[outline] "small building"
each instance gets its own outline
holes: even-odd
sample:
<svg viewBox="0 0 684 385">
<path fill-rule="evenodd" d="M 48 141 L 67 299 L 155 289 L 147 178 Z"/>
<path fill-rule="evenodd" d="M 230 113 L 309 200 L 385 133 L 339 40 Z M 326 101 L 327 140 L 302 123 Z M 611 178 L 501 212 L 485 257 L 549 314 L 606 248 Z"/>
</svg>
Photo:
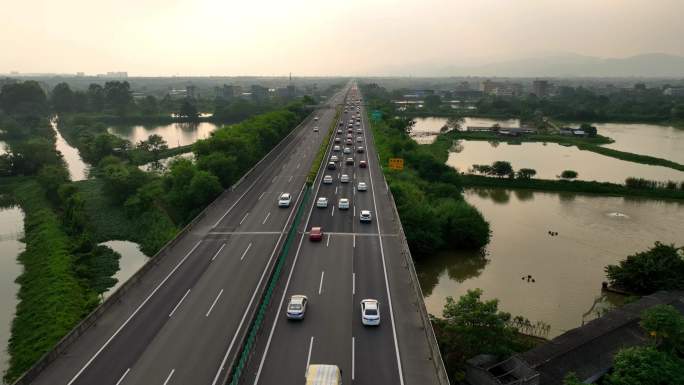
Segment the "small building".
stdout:
<svg viewBox="0 0 684 385">
<path fill-rule="evenodd" d="M 684 87 L 669 87 L 663 91 L 663 94 L 668 96 L 672 96 L 679 97 L 684 96 Z"/>
<path fill-rule="evenodd" d="M 583 383 L 592 383 L 597 381 L 611 369 L 614 355 L 620 350 L 629 347 L 645 345 L 648 341 L 645 331 L 640 326 L 641 315 L 643 311 L 657 305 L 671 305 L 684 315 L 684 291 L 662 291 L 642 298 L 637 301 L 613 310 L 601 317 L 593 320 L 580 327 L 571 330 L 551 340 L 528 351 L 499 362 L 494 362 L 489 358 L 478 356 L 467 362 L 466 381 L 472 385 L 501 385 L 505 384 L 516 385 L 562 385 L 565 376 L 572 371 Z"/>
</svg>

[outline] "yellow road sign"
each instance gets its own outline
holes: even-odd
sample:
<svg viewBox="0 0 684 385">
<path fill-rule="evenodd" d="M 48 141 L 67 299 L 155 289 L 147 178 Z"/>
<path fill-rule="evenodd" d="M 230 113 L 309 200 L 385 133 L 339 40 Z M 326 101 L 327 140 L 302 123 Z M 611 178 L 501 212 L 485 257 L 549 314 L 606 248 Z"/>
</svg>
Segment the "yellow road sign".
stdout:
<svg viewBox="0 0 684 385">
<path fill-rule="evenodd" d="M 402 158 L 390 158 L 389 161 L 389 167 L 390 169 L 399 170 L 403 170 L 404 166 L 404 159 Z"/>
</svg>

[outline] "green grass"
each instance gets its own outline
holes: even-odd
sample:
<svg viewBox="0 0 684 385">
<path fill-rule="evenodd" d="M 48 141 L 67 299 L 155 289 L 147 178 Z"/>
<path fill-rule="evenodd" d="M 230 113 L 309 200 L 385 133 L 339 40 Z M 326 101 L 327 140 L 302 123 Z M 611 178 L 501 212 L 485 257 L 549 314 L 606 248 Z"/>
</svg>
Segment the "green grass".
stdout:
<svg viewBox="0 0 684 385">
<path fill-rule="evenodd" d="M 486 187 L 528 189 L 542 191 L 556 191 L 599 194 L 613 196 L 638 196 L 651 198 L 684 199 L 684 191 L 680 190 L 658 189 L 641 189 L 629 188 L 623 185 L 605 182 L 587 181 L 548 180 L 542 179 L 514 179 L 482 176 L 480 175 L 462 175 L 461 180 L 464 187 Z"/>
<path fill-rule="evenodd" d="M 103 181 L 96 179 L 75 182 L 85 201 L 85 212 L 93 233 L 98 243 L 110 240 L 128 240 L 139 244 L 142 252 L 149 256 L 154 255 L 163 245 L 174 237 L 179 229 L 165 212 L 160 209 L 156 209 L 143 213 L 133 218 L 129 218 L 125 213 L 123 207 L 112 204 L 102 190 Z"/>
<path fill-rule="evenodd" d="M 25 215 L 24 224 L 26 249 L 18 258 L 24 269 L 17 282 L 20 286 L 18 295 L 19 301 L 13 322 L 8 350 L 11 356 L 9 366 L 4 375 L 5 381 L 12 382 L 48 351 L 86 315 L 98 304 L 98 298 L 95 292 L 89 290 L 76 278 L 71 253 L 72 246 L 70 238 L 63 230 L 59 216 L 52 209 L 41 186 L 35 180 L 28 178 L 17 178 L 8 184 L 3 180 L 3 190 L 10 193 L 22 208 Z"/>
</svg>

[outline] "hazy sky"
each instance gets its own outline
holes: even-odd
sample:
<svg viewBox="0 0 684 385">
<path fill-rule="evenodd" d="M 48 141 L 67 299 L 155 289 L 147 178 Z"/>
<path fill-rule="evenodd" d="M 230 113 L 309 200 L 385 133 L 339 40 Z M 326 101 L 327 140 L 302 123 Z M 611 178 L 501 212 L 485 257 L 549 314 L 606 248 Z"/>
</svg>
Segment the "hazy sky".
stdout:
<svg viewBox="0 0 684 385">
<path fill-rule="evenodd" d="M 0 74 L 15 70 L 22 72 L 86 72 L 127 71 L 132 75 L 280 75 L 290 72 L 297 75 L 346 75 L 389 74 L 393 68 L 410 65 L 466 65 L 559 52 L 606 57 L 619 57 L 656 52 L 684 55 L 684 0 L 335 0 L 0 0 Z"/>
</svg>

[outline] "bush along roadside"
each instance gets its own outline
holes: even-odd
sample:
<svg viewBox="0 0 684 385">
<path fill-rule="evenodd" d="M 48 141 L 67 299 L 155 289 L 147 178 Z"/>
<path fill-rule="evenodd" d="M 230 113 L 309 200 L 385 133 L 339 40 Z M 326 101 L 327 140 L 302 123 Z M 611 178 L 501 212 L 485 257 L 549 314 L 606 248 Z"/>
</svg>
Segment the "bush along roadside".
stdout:
<svg viewBox="0 0 684 385">
<path fill-rule="evenodd" d="M 339 119 L 341 107 L 337 107 L 336 113 L 322 142 L 318 152 L 315 157 L 308 174 L 306 181 L 307 185 L 311 186 L 314 182 L 321 165 L 321 164 L 325 158 L 328 149 L 330 145 L 332 135 L 335 131 L 337 123 Z"/>
<path fill-rule="evenodd" d="M 449 167 L 429 149 L 418 145 L 408 136 L 409 119 L 393 117 L 393 106 L 386 100 L 372 97 L 372 93 L 366 93 L 366 86 L 361 86 L 370 109 L 382 112 L 382 119 L 370 121 L 376 147 L 378 151 L 385 176 L 393 194 L 412 254 L 417 257 L 430 255 L 439 250 L 448 249 L 478 249 L 489 243 L 490 233 L 489 225 L 478 210 L 463 199 L 460 177 L 456 171 Z M 392 170 L 385 166 L 390 158 L 404 158 L 404 169 L 400 171 Z"/>
</svg>

